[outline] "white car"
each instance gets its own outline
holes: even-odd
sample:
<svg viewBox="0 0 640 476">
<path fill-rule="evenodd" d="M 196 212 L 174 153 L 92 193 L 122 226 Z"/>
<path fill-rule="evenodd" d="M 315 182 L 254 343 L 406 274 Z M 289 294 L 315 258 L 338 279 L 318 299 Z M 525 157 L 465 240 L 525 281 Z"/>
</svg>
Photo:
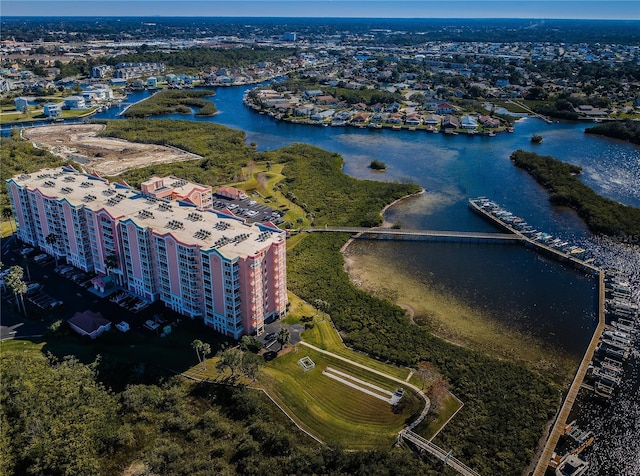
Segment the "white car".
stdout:
<svg viewBox="0 0 640 476">
<path fill-rule="evenodd" d="M 121 323 L 116 324 L 116 328 L 122 332 L 126 332 L 130 330 L 130 327 L 128 323 L 124 321 L 119 322 Z"/>
<path fill-rule="evenodd" d="M 48 257 L 48 255 L 43 253 L 44 254 L 40 254 L 34 257 L 34 262 L 39 263 L 45 261 Z"/>
<path fill-rule="evenodd" d="M 26 294 L 30 294 L 39 290 L 43 287 L 42 284 L 33 282 L 35 283 L 29 283 L 27 286 Z"/>
</svg>

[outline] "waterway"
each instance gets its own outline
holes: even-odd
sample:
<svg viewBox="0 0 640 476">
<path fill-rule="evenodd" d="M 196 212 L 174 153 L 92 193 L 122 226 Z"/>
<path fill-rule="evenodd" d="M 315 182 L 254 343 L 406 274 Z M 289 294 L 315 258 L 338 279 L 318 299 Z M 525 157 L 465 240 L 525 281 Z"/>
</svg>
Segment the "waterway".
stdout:
<svg viewBox="0 0 640 476">
<path fill-rule="evenodd" d="M 220 112 L 213 117 L 167 116 L 172 118 L 214 122 L 246 131 L 248 143 L 254 142 L 260 150 L 279 148 L 295 142 L 306 142 L 344 156 L 344 172 L 355 177 L 379 180 L 416 182 L 425 188 L 426 194 L 402 202 L 388 210 L 385 218 L 406 228 L 492 232 L 498 230 L 468 210 L 467 198 L 482 195 L 490 197 L 538 229 L 594 249 L 604 256 L 622 254 L 632 270 L 640 268 L 638 253 L 622 251 L 622 246 L 609 241 L 605 246 L 591 235 L 574 211 L 551 206 L 546 192 L 533 181 L 528 174 L 514 167 L 508 156 L 516 149 L 530 150 L 581 166 L 583 170 L 582 180 L 600 194 L 625 204 L 640 207 L 640 147 L 610 139 L 584 134 L 584 129 L 592 124 L 566 122 L 547 124 L 537 119 L 525 118 L 516 123 L 515 132 L 489 137 L 434 134 L 426 132 L 323 127 L 284 123 L 254 112 L 242 105 L 242 96 L 248 87 L 218 88 L 212 100 Z M 418 280 L 429 289 L 446 290 L 458 301 L 496 319 L 500 324 L 561 349 L 578 361 L 595 327 L 596 319 L 595 280 L 519 246 L 466 247 L 448 244 L 360 242 L 351 251 L 356 255 L 376 257 L 382 273 L 403 273 Z M 597 431 L 598 443 L 592 453 L 593 463 L 587 475 L 640 475 L 640 409 L 638 403 L 638 359 L 633 361 L 628 373 L 632 378 L 614 406 L 606 408 L 588 399 L 579 401 L 576 411 L 583 416 L 582 425 Z M 148 92 L 136 92 L 120 106 L 93 116 L 102 119 L 115 118 L 127 104 L 144 98 Z M 387 163 L 386 173 L 373 172 L 367 167 L 373 158 Z M 530 136 L 539 133 L 545 140 L 540 144 L 531 144 Z M 607 423 L 612 414 L 620 423 L 612 430 Z"/>
</svg>

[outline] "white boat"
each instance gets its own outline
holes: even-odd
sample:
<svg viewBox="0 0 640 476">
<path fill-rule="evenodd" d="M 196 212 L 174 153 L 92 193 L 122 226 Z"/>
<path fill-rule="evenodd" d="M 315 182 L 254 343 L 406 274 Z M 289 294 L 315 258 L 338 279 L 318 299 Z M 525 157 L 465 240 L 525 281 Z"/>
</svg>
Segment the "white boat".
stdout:
<svg viewBox="0 0 640 476">
<path fill-rule="evenodd" d="M 589 462 L 582 460 L 578 455 L 570 454 L 566 454 L 561 460 L 558 466 L 555 471 L 555 476 L 579 476 L 584 474 L 589 466 Z"/>
</svg>

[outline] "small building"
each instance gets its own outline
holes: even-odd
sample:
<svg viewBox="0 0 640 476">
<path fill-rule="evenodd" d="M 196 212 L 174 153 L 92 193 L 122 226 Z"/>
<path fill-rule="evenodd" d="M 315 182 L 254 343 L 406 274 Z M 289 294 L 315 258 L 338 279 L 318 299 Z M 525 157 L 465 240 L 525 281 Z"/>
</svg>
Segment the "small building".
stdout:
<svg viewBox="0 0 640 476">
<path fill-rule="evenodd" d="M 27 111 L 29 108 L 29 102 L 27 98 L 25 97 L 16 97 L 14 100 L 14 104 L 16 108 L 17 111 L 22 112 Z"/>
<path fill-rule="evenodd" d="M 47 117 L 51 118 L 55 118 L 61 116 L 62 112 L 62 109 L 60 104 L 50 103 L 46 103 L 43 107 L 43 112 Z"/>
<path fill-rule="evenodd" d="M 68 108 L 69 109 L 85 109 L 86 105 L 85 98 L 81 96 L 70 96 L 64 99 L 64 106 Z"/>
<path fill-rule="evenodd" d="M 240 199 L 247 198 L 247 194 L 242 190 L 234 187 L 228 186 L 219 186 L 216 190 L 216 194 L 223 197 L 227 198 L 236 199 Z"/>
<path fill-rule="evenodd" d="M 147 78 L 146 83 L 147 88 L 152 89 L 157 89 L 158 83 L 157 78 L 152 76 L 152 77 Z"/>
<path fill-rule="evenodd" d="M 118 78 L 113 78 L 109 80 L 109 84 L 114 87 L 124 87 L 127 85 L 127 81 L 126 79 Z"/>
<path fill-rule="evenodd" d="M 104 332 L 110 330 L 111 326 L 111 322 L 103 317 L 101 313 L 89 310 L 82 312 L 78 312 L 71 318 L 67 321 L 69 325 L 74 331 L 83 336 L 88 336 L 92 339 L 96 338 Z"/>
</svg>

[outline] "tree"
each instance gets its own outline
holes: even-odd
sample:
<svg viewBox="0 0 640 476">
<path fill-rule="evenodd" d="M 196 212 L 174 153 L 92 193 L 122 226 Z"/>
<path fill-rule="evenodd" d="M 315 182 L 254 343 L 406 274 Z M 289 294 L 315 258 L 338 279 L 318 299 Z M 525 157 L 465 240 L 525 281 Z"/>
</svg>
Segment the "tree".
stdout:
<svg viewBox="0 0 640 476">
<path fill-rule="evenodd" d="M 425 385 L 428 381 L 432 381 L 440 376 L 432 362 L 425 361 L 420 363 L 418 366 L 417 372 L 421 379 L 422 383 L 422 390 L 424 390 Z"/>
<path fill-rule="evenodd" d="M 27 314 L 23 296 L 27 291 L 27 284 L 23 281 L 24 273 L 24 269 L 21 267 L 16 265 L 11 267 L 5 279 L 6 284 L 7 286 L 15 296 L 18 307 L 20 310 L 20 302 L 22 305 L 22 311 L 26 317 Z"/>
<path fill-rule="evenodd" d="M 58 266 L 57 256 L 57 252 L 55 248 L 55 247 L 58 242 L 58 238 L 56 234 L 52 233 L 51 233 L 47 235 L 45 239 L 46 243 L 52 247 L 55 261 L 56 267 Z"/>
<path fill-rule="evenodd" d="M 442 378 L 437 378 L 431 385 L 429 392 L 429 396 L 433 410 L 438 409 L 448 395 L 449 384 L 447 380 Z"/>
<path fill-rule="evenodd" d="M 223 372 L 227 368 L 229 368 L 231 372 L 231 379 L 235 379 L 237 373 L 242 367 L 243 353 L 239 348 L 234 347 L 224 349 L 218 354 L 220 359 L 216 365 L 217 370 Z"/>
<path fill-rule="evenodd" d="M 245 376 L 253 381 L 255 381 L 258 375 L 261 363 L 264 361 L 260 356 L 250 352 L 244 352 L 242 355 L 241 363 L 240 367 L 242 372 Z"/>
<path fill-rule="evenodd" d="M 4 220 L 9 222 L 12 230 L 13 231 L 15 232 L 15 224 L 13 218 L 13 213 L 11 208 L 9 207 L 4 207 L 2 211 L 2 217 Z"/>
<path fill-rule="evenodd" d="M 197 339 L 192 342 L 191 346 L 195 351 L 197 355 L 199 362 L 201 365 L 202 370 L 206 370 L 206 356 L 211 353 L 211 348 L 210 344 L 203 342 Z"/>
<path fill-rule="evenodd" d="M 68 357 L 60 361 L 50 356 L 46 357 L 40 353 L 3 352 L 0 368 L 2 385 L 0 396 L 0 406 L 3 410 L 2 424 L 10 439 L 12 461 L 4 459 L 2 465 L 13 465 L 13 471 L 0 468 L 3 474 L 101 475 L 99 457 L 112 450 L 118 428 L 118 404 L 116 398 L 96 380 L 96 365 L 84 365 L 74 358 Z"/>
<path fill-rule="evenodd" d="M 282 350 L 290 341 L 290 332 L 288 328 L 284 327 L 283 327 L 278 331 L 277 341 L 280 345 L 280 350 Z"/>
<path fill-rule="evenodd" d="M 110 272 L 118 267 L 118 261 L 117 256 L 111 254 L 107 256 L 106 257 L 104 261 L 104 265 L 107 271 L 107 274 L 110 274 Z"/>
</svg>

